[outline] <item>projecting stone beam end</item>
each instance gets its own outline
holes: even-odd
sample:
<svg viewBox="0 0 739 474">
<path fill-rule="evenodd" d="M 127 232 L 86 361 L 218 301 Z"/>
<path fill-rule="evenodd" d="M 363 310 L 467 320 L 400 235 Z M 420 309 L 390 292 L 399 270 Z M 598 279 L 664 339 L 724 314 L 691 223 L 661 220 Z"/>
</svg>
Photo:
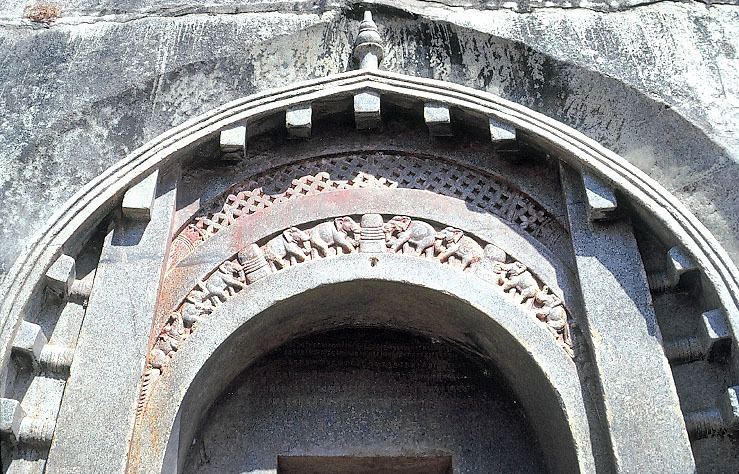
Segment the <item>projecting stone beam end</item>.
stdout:
<svg viewBox="0 0 739 474">
<path fill-rule="evenodd" d="M 23 321 L 20 326 L 15 336 L 13 343 L 13 352 L 22 354 L 30 359 L 34 366 L 38 366 L 39 361 L 43 348 L 47 343 L 47 339 L 39 325 Z"/>
<path fill-rule="evenodd" d="M 19 401 L 6 398 L 0 398 L 0 433 L 11 435 L 15 439 L 17 440 L 20 434 L 22 421 L 26 414 L 21 406 Z"/>
<path fill-rule="evenodd" d="M 729 432 L 735 432 L 739 431 L 739 386 L 731 386 L 718 399 L 715 408 L 708 408 L 700 411 L 690 412 L 685 415 L 685 423 L 689 434 L 692 439 L 701 439 Z"/>
<path fill-rule="evenodd" d="M 494 145 L 510 145 L 516 142 L 517 134 L 515 127 L 498 121 L 490 117 L 489 122 L 489 127 L 491 139 Z"/>
<path fill-rule="evenodd" d="M 51 290 L 63 297 L 67 296 L 76 278 L 76 263 L 75 259 L 67 255 L 62 254 L 49 268 L 45 274 L 47 287 Z"/>
<path fill-rule="evenodd" d="M 122 204 L 122 211 L 125 216 L 130 219 L 140 221 L 149 221 L 151 218 L 151 212 L 154 200 L 156 196 L 159 174 L 159 170 L 155 170 L 140 182 L 131 188 L 125 193 Z"/>
<path fill-rule="evenodd" d="M 583 173 L 582 177 L 586 195 L 587 203 L 588 218 L 591 222 L 600 221 L 606 221 L 614 218 L 617 210 L 617 200 L 613 190 L 599 179 L 587 173 Z"/>
<path fill-rule="evenodd" d="M 672 364 L 681 364 L 705 359 L 710 362 L 725 361 L 730 354 L 732 338 L 723 311 L 717 309 L 703 313 L 701 317 L 701 325 L 697 336 L 678 338 L 664 344 L 665 355 Z"/>
<path fill-rule="evenodd" d="M 452 136 L 450 111 L 448 105 L 437 103 L 426 103 L 424 106 L 424 119 L 429 130 L 431 136 L 439 137 Z"/>
<path fill-rule="evenodd" d="M 286 112 L 286 126 L 289 138 L 308 138 L 311 136 L 312 118 L 312 108 L 310 104 L 288 108 Z"/>
<path fill-rule="evenodd" d="M 246 149 L 246 126 L 239 126 L 233 128 L 221 131 L 219 140 L 220 144 L 220 151 L 223 153 L 221 159 L 227 161 L 238 161 L 245 157 Z"/>
<path fill-rule="evenodd" d="M 732 338 L 731 333 L 728 327 L 725 315 L 723 311 L 719 309 L 715 309 L 702 314 L 701 321 L 701 330 L 700 337 L 704 348 L 706 352 L 706 358 L 710 361 L 725 360 L 731 352 Z"/>
<path fill-rule="evenodd" d="M 373 92 L 364 92 L 354 95 L 354 112 L 356 128 L 360 130 L 380 128 L 381 123 L 381 107 L 380 94 Z"/>
</svg>

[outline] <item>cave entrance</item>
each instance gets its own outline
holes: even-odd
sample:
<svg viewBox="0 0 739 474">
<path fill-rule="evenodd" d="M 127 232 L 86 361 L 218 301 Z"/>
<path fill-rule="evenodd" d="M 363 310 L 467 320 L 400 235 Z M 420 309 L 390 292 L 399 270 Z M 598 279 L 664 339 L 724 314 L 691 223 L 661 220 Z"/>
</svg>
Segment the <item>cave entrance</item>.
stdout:
<svg viewBox="0 0 739 474">
<path fill-rule="evenodd" d="M 315 456 L 279 456 L 277 474 L 430 474 L 453 474 L 451 456 Z"/>
<path fill-rule="evenodd" d="M 196 434 L 188 454 L 185 473 L 246 472 L 346 474 L 363 473 L 405 474 L 503 472 L 546 472 L 544 458 L 522 409 L 504 379 L 491 363 L 453 344 L 428 336 L 392 329 L 349 327 L 294 338 L 258 359 L 244 370 L 212 406 Z"/>
</svg>

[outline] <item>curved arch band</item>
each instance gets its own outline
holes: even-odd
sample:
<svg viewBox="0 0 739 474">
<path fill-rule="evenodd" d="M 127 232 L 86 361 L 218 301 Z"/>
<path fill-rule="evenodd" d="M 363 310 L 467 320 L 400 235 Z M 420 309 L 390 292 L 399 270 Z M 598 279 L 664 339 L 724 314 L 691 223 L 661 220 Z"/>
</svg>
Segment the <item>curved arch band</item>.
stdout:
<svg viewBox="0 0 739 474">
<path fill-rule="evenodd" d="M 642 206 L 640 210 L 662 225 L 667 233 L 674 235 L 696 260 L 715 289 L 733 327 L 739 325 L 739 271 L 713 236 L 686 208 L 655 181 L 622 158 L 571 128 L 528 109 L 490 94 L 454 84 L 375 70 L 362 70 L 343 73 L 297 84 L 281 89 L 268 91 L 232 102 L 191 120 L 156 138 L 107 170 L 77 193 L 51 220 L 48 228 L 15 263 L 2 287 L 5 298 L 0 316 L 3 322 L 2 335 L 3 362 L 7 361 L 10 342 L 26 305 L 43 274 L 64 248 L 77 246 L 92 226 L 106 215 L 117 198 L 155 169 L 164 165 L 214 133 L 239 123 L 249 122 L 276 110 L 282 110 L 293 104 L 308 102 L 330 96 L 342 96 L 368 90 L 431 101 L 440 101 L 486 116 L 491 116 L 517 127 L 535 140 L 562 151 L 561 158 L 576 167 L 590 171 L 616 186 Z"/>
<path fill-rule="evenodd" d="M 481 289 L 487 285 L 451 268 L 433 267 L 452 282 L 452 288 L 426 279 L 415 270 L 434 263 L 421 259 L 414 261 L 399 255 L 385 254 L 372 266 L 365 253 L 337 256 L 345 265 L 338 270 L 323 260 L 288 268 L 268 280 L 279 292 L 256 291 L 267 282 L 256 281 L 240 295 L 214 309 L 220 317 L 208 319 L 194 332 L 156 384 L 146 379 L 151 404 L 141 407 L 141 422 L 129 460 L 141 473 L 179 466 L 181 454 L 198 421 L 178 418 L 185 406 L 200 413 L 235 373 L 220 371 L 218 380 L 207 380 L 208 368 L 225 361 L 236 340 L 248 346 L 231 370 L 236 370 L 286 337 L 323 327 L 327 322 L 350 324 L 357 321 L 321 318 L 318 311 L 283 335 L 259 339 L 260 331 L 288 330 L 292 323 L 277 310 L 293 304 L 298 293 L 321 295 L 324 288 L 353 288 L 351 294 L 363 294 L 353 282 L 377 282 L 384 278 L 392 288 L 410 287 L 429 292 L 439 303 L 452 298 L 467 310 L 459 325 L 440 326 L 432 319 L 416 320 L 408 313 L 404 327 L 423 332 L 437 331 L 492 360 L 508 378 L 536 424 L 540 442 L 552 455 L 553 470 L 594 470 L 590 436 L 602 421 L 586 421 L 583 394 L 589 391 L 580 386 L 585 377 L 542 325 L 530 317 L 507 317 L 521 312 L 521 308 Z M 375 70 L 364 70 L 339 74 L 253 95 L 233 102 L 191 120 L 139 148 L 83 188 L 53 217 L 44 233 L 19 258 L 2 284 L 0 356 L 4 368 L 10 363 L 14 340 L 47 287 L 46 273 L 61 254 L 74 255 L 128 189 L 136 185 L 154 170 L 165 170 L 222 130 L 241 125 L 256 125 L 259 120 L 300 104 L 327 99 L 341 99 L 369 91 L 387 98 L 444 104 L 464 111 L 466 117 L 497 120 L 517 129 L 529 141 L 555 152 L 557 158 L 616 189 L 654 229 L 668 247 L 678 247 L 694 263 L 710 307 L 726 315 L 727 327 L 719 337 L 738 353 L 735 334 L 739 334 L 739 271 L 709 231 L 678 201 L 652 179 L 619 156 L 572 129 L 531 110 L 483 92 L 458 85 Z M 214 267 L 206 258 L 190 274 L 176 272 L 223 241 L 230 245 L 212 253 L 223 261 L 234 256 L 233 244 L 247 234 L 250 244 L 270 238 L 290 226 L 312 223 L 284 218 L 244 231 L 249 216 L 229 231 L 217 234 L 204 245 L 188 247 L 189 254 L 171 268 L 171 275 L 164 278 L 164 311 L 175 310 L 189 290 Z M 579 292 L 577 263 L 554 251 L 522 234 L 514 237 L 527 246 L 520 260 L 538 271 L 526 258 L 544 256 L 539 279 L 558 283 L 565 299 Z M 663 357 L 659 327 L 640 332 L 644 339 L 629 341 L 641 350 L 646 340 L 669 402 L 670 429 L 681 444 L 685 469 L 692 459 L 667 359 Z M 629 233 L 632 262 L 615 262 L 617 271 L 599 273 L 616 289 L 624 272 L 645 280 L 635 239 Z M 357 209 L 334 211 L 334 216 L 392 212 L 427 218 L 430 213 L 410 212 L 388 205 L 381 210 L 362 207 L 361 196 L 342 190 Z M 640 281 L 646 317 L 649 326 L 651 298 L 646 283 Z M 526 386 L 540 384 L 549 391 L 542 401 Z M 620 303 L 620 293 L 601 308 L 601 317 Z M 195 396 L 191 384 L 213 386 Z M 618 356 L 607 360 L 616 371 L 622 369 Z M 633 415 L 628 420 L 648 431 L 644 421 Z M 390 271 L 385 263 L 395 263 L 406 272 Z M 620 414 L 607 412 L 605 425 Z M 425 191 L 402 189 L 393 191 L 401 194 Z M 602 239 L 604 252 L 610 251 L 608 238 Z M 557 448 L 566 432 L 566 448 Z M 363 197 L 374 192 L 363 188 Z M 251 342 L 244 334 L 257 335 Z M 500 355 L 503 347 L 510 360 Z M 585 229 L 589 222 L 579 216 Z M 737 358 L 731 360 L 736 374 Z M 157 416 L 148 411 L 156 406 Z M 473 322 L 488 321 L 480 327 Z"/>
<path fill-rule="evenodd" d="M 364 326 L 397 327 L 453 341 L 489 359 L 506 377 L 532 419 L 539 441 L 551 457 L 551 468 L 556 472 L 591 472 L 593 468 L 588 425 L 577 372 L 573 361 L 561 350 L 548 332 L 507 299 L 492 294 L 493 289 L 481 280 L 471 280 L 466 274 L 450 269 L 439 270 L 432 261 L 385 254 L 372 264 L 368 254 L 340 255 L 341 264 L 336 266 L 328 259 L 292 267 L 256 282 L 234 298 L 219 306 L 193 335 L 152 388 L 148 405 L 157 409 L 142 411 L 131 460 L 137 472 L 175 472 L 199 422 L 191 414 L 202 414 L 240 370 L 260 355 L 294 337 L 338 326 Z M 374 305 L 379 309 L 368 319 L 366 309 Z M 356 312 L 346 306 L 347 299 L 357 307 Z M 181 418 L 180 413 L 189 413 L 191 417 Z M 395 292 L 391 288 L 406 288 Z M 373 285 L 381 285 L 381 292 Z"/>
</svg>

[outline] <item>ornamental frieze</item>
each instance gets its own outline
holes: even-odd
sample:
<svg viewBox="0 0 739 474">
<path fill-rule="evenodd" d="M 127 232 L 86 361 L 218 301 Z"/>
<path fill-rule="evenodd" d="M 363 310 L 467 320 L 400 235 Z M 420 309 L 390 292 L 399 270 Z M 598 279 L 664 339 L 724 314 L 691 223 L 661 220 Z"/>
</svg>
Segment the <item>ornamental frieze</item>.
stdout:
<svg viewBox="0 0 739 474">
<path fill-rule="evenodd" d="M 291 227 L 262 243 L 249 243 L 231 259 L 225 261 L 191 290 L 177 309 L 172 312 L 149 353 L 142 389 L 141 410 L 153 378 L 159 376 L 188 337 L 220 305 L 237 295 L 254 282 L 288 268 L 318 260 L 356 253 L 390 253 L 431 260 L 483 279 L 497 288 L 501 295 L 513 301 L 551 333 L 558 343 L 568 354 L 572 354 L 567 312 L 560 297 L 535 277 L 526 266 L 495 245 L 481 243 L 461 230 L 453 227 L 437 227 L 427 222 L 405 216 L 396 216 L 386 219 L 378 214 L 365 214 L 359 219 L 349 216 L 337 217 L 305 229 Z"/>
<path fill-rule="evenodd" d="M 524 193 L 515 189 L 495 176 L 454 163 L 424 157 L 376 154 L 338 156 L 288 165 L 251 178 L 247 181 L 233 187 L 199 211 L 174 237 L 169 266 L 175 265 L 203 242 L 235 223 L 241 217 L 300 197 L 352 189 L 374 188 L 379 189 L 403 188 L 424 190 L 466 201 L 472 208 L 497 215 L 535 237 L 564 231 L 544 208 Z"/>
</svg>

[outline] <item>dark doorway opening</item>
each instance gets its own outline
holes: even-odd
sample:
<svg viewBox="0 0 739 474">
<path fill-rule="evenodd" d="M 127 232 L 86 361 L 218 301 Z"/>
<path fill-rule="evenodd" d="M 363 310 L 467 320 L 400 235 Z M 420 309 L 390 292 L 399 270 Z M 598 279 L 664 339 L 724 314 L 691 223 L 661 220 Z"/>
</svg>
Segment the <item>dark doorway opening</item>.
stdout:
<svg viewBox="0 0 739 474">
<path fill-rule="evenodd" d="M 278 456 L 278 474 L 453 474 L 451 456 L 416 456 L 412 457 L 404 456 L 400 457 L 386 456 L 365 456 L 361 457 L 351 456 Z"/>
<path fill-rule="evenodd" d="M 257 472 L 338 474 L 343 473 L 433 474 L 454 472 L 460 474 L 546 472 L 544 458 L 523 412 L 502 378 L 489 362 L 452 343 L 415 333 L 382 328 L 346 327 L 292 339 L 256 360 L 228 387 L 209 411 L 190 448 L 184 472 L 188 474 L 215 474 Z"/>
</svg>

